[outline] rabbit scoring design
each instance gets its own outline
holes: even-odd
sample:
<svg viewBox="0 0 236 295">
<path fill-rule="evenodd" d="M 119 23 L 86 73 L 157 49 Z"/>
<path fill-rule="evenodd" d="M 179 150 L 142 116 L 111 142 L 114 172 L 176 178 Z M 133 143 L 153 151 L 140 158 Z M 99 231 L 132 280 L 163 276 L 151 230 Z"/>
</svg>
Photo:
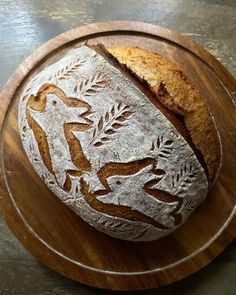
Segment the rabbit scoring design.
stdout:
<svg viewBox="0 0 236 295">
<path fill-rule="evenodd" d="M 152 105 L 140 90 L 130 83 L 116 68 L 111 66 L 105 59 L 86 46 L 82 46 L 44 70 L 31 81 L 22 95 L 19 108 L 19 128 L 24 148 L 35 169 L 49 187 L 61 200 L 90 224 L 99 230 L 118 238 L 136 241 L 157 239 L 171 232 L 186 220 L 190 214 L 207 195 L 207 182 L 204 171 L 189 145 L 160 111 Z"/>
</svg>

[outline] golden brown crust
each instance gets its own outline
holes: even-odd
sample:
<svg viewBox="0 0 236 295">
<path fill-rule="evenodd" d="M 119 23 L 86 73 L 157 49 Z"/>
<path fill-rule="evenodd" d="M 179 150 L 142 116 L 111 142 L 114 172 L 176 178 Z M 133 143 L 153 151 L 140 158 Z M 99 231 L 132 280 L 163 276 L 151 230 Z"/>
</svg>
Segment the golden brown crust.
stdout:
<svg viewBox="0 0 236 295">
<path fill-rule="evenodd" d="M 220 148 L 218 136 L 211 116 L 208 109 L 196 88 L 191 83 L 181 70 L 180 70 L 171 62 L 159 55 L 139 48 L 119 47 L 121 48 L 110 48 L 109 52 L 115 56 L 119 62 L 124 64 L 127 66 L 136 74 L 147 81 L 153 92 L 156 96 L 167 108 L 184 117 L 185 125 L 189 131 L 194 144 L 201 152 L 207 165 L 210 183 L 214 180 L 219 165 L 220 153 Z"/>
</svg>

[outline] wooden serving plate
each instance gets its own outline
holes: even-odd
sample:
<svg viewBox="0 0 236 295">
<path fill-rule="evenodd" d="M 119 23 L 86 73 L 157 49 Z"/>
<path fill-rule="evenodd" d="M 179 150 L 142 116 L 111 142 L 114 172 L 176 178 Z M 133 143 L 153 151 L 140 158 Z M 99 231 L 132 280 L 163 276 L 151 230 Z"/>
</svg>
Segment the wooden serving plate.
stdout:
<svg viewBox="0 0 236 295">
<path fill-rule="evenodd" d="M 235 179 L 236 167 L 235 147 L 236 143 L 236 123 L 234 94 L 236 90 L 236 81 L 218 61 L 206 51 L 191 41 L 169 30 L 143 23 L 114 21 L 116 22 L 97 23 L 74 29 L 55 38 L 41 47 L 19 66 L 6 85 L 0 96 L 1 162 L 1 179 L 0 210 L 10 228 L 25 247 L 43 263 L 65 276 L 82 283 L 96 287 L 117 290 L 137 290 L 161 286 L 181 279 L 202 268 L 215 258 L 230 242 L 236 235 L 236 183 Z M 217 180 L 207 199 L 192 215 L 187 222 L 172 235 L 154 242 L 132 243 L 111 238 L 95 230 L 84 222 L 54 196 L 34 171 L 23 150 L 17 126 L 17 112 L 20 94 L 25 84 L 46 66 L 54 62 L 71 49 L 88 40 L 90 44 L 101 42 L 107 46 L 138 46 L 161 54 L 179 65 L 200 91 L 214 117 L 222 145 L 222 161 Z"/>
</svg>

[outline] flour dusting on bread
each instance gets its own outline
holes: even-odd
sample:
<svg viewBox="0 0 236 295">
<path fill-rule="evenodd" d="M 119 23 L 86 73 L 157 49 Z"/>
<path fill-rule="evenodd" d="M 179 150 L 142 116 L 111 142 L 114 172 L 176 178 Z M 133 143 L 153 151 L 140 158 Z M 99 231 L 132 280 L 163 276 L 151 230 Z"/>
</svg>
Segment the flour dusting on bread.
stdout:
<svg viewBox="0 0 236 295">
<path fill-rule="evenodd" d="M 195 208 L 205 199 L 208 189 L 208 181 L 203 167 L 178 124 L 178 120 L 162 107 L 154 104 L 142 89 L 142 85 L 136 82 L 108 57 L 105 52 L 99 55 L 99 48 L 82 46 L 66 54 L 62 59 L 44 69 L 27 85 L 21 97 L 18 114 L 20 135 L 28 158 L 39 175 L 60 200 L 66 204 L 83 219 L 98 230 L 117 238 L 134 241 L 145 241 L 158 239 L 170 233 L 183 224 Z"/>
</svg>

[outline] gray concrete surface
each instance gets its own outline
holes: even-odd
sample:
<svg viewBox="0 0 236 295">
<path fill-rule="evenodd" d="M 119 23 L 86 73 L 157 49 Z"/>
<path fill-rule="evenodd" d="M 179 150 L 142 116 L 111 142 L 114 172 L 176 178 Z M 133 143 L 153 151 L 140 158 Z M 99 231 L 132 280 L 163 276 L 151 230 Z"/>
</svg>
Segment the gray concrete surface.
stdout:
<svg viewBox="0 0 236 295">
<path fill-rule="evenodd" d="M 236 77 L 236 0 L 230 0 L 175 0 L 158 1 L 130 0 L 86 0 L 77 1 L 67 0 L 63 1 L 29 0 L 0 0 L 0 89 L 20 62 L 42 43 L 71 28 L 96 21 L 109 20 L 134 20 L 148 22 L 172 29 L 190 37 L 207 49 L 221 61 L 232 74 Z M 9 230 L 2 219 L 0 219 L 0 294 L 29 295 L 92 294 L 114 294 L 111 292 L 98 290 L 81 285 L 64 278 L 45 267 L 35 260 L 20 244 Z M 146 294 L 207 295 L 236 295 L 236 239 L 221 255 L 206 268 L 186 279 L 166 287 L 143 292 L 136 292 L 133 294 Z"/>
</svg>

